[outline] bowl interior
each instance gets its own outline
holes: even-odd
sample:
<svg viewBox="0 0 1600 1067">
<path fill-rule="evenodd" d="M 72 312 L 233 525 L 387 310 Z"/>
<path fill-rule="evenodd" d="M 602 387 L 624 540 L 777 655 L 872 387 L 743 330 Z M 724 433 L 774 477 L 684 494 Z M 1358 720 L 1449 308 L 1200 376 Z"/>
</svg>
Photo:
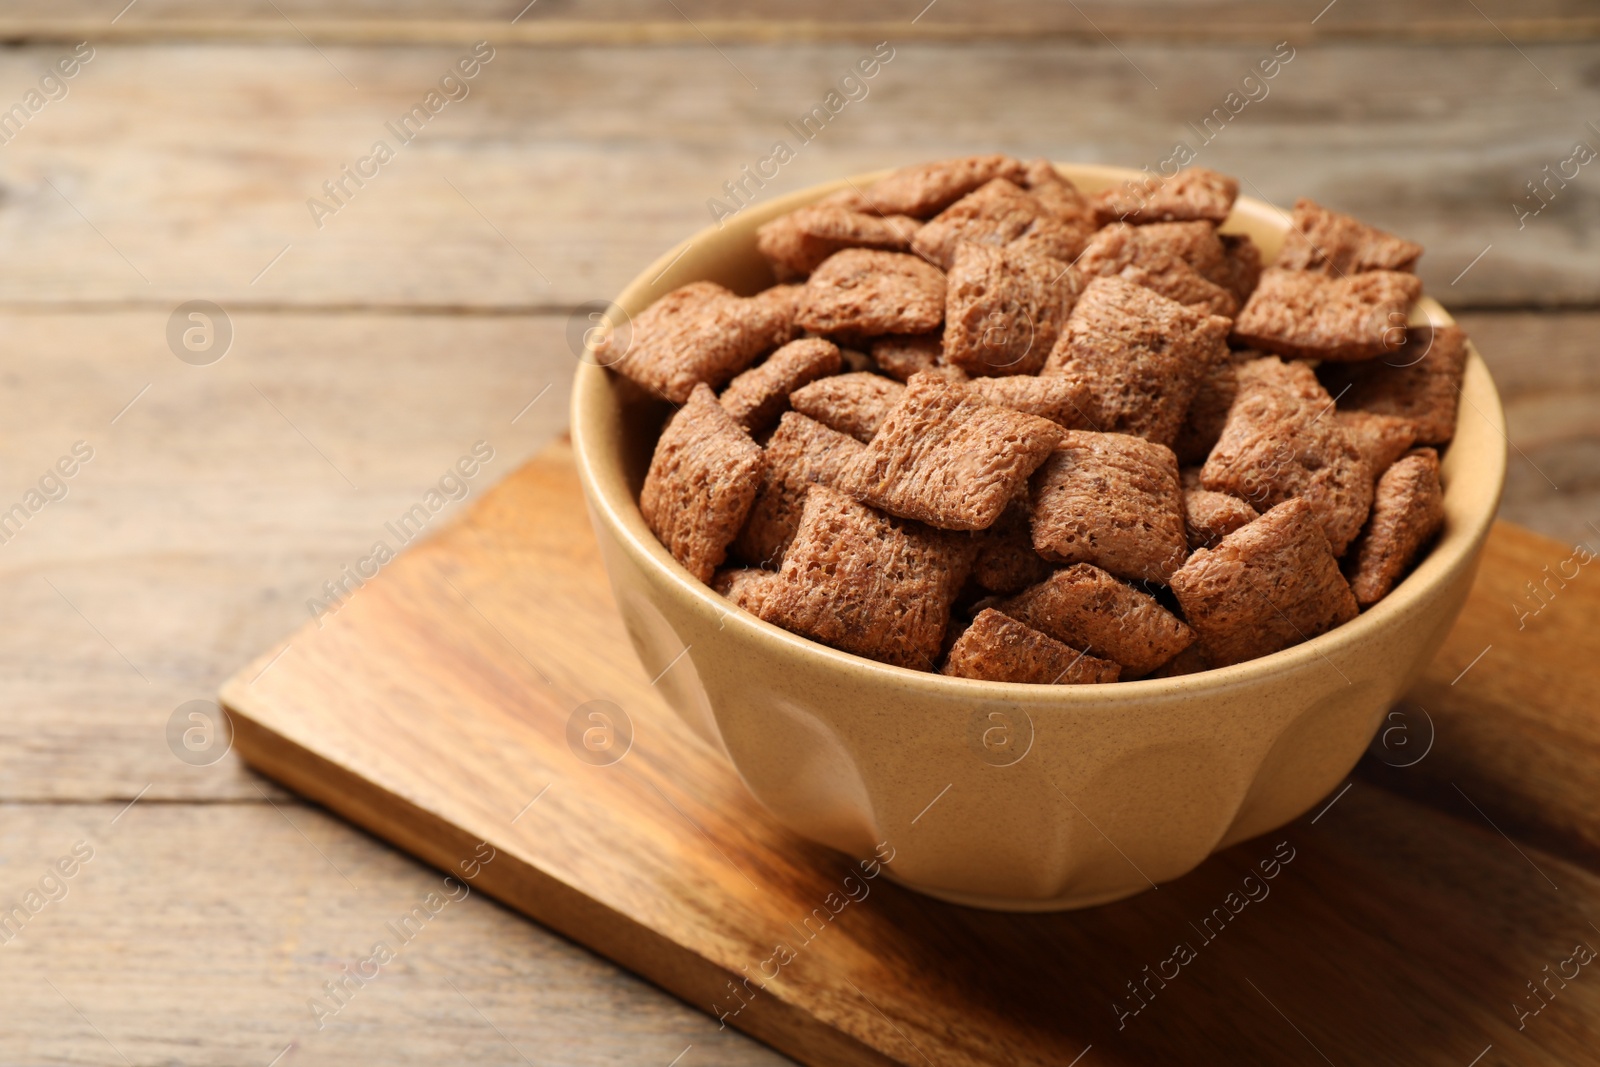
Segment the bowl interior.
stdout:
<svg viewBox="0 0 1600 1067">
<path fill-rule="evenodd" d="M 630 556 L 671 583 L 675 595 L 701 610 L 727 616 L 725 624 L 755 631 L 747 636 L 838 661 L 852 669 L 890 673 L 901 688 L 969 691 L 972 696 L 1063 703 L 1138 701 L 1163 691 L 1240 683 L 1369 638 L 1387 622 L 1414 611 L 1425 592 L 1472 562 L 1493 520 L 1504 479 L 1506 447 L 1502 409 L 1488 370 L 1474 348 L 1470 354 L 1462 392 L 1457 432 L 1443 459 L 1446 525 L 1433 549 L 1389 596 L 1354 620 L 1308 642 L 1247 662 L 1194 675 L 1100 685 L 1042 687 L 952 678 L 882 664 L 817 644 L 741 612 L 726 612 L 726 601 L 686 572 L 647 529 L 636 503 L 659 431 L 672 410 L 668 405 L 586 357 L 573 387 L 572 430 L 576 462 L 595 520 L 605 524 Z M 611 324 L 625 338 L 628 320 L 661 296 L 694 280 L 712 280 L 746 296 L 774 284 L 774 275 L 755 247 L 755 230 L 763 223 L 852 184 L 863 189 L 884 171 L 806 189 L 748 209 L 719 226 L 708 227 L 659 258 L 618 297 Z M 1269 264 L 1281 246 L 1289 213 L 1258 200 L 1241 196 L 1222 231 L 1249 234 Z M 1084 191 L 1094 192 L 1138 175 L 1136 171 L 1113 167 L 1060 164 L 1059 169 Z M 1448 324 L 1452 320 L 1442 307 L 1426 295 L 1413 310 L 1414 323 Z"/>
</svg>

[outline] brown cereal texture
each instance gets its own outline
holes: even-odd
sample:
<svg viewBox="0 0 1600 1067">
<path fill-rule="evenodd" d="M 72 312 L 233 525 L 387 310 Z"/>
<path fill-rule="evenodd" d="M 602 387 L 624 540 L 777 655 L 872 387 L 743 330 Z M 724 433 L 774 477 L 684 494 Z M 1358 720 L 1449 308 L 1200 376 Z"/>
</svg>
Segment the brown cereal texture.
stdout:
<svg viewBox="0 0 1600 1067">
<path fill-rule="evenodd" d="M 1021 185 L 1030 193 L 1052 214 L 1081 228 L 1087 234 L 1097 228 L 1098 223 L 1091 200 L 1059 171 L 1050 161 L 1040 158 L 1029 162 Z"/>
<path fill-rule="evenodd" d="M 967 539 L 887 516 L 825 486 L 814 485 L 807 494 L 798 531 L 763 605 L 767 621 L 844 651 L 915 670 L 932 671 L 950 614 L 950 607 L 970 567 L 971 546 Z"/>
<path fill-rule="evenodd" d="M 1183 498 L 1187 541 L 1191 550 L 1213 546 L 1225 536 L 1259 517 L 1258 512 L 1248 503 L 1236 497 L 1203 489 L 1185 489 Z"/>
<path fill-rule="evenodd" d="M 1218 224 L 1228 217 L 1238 193 L 1238 180 L 1205 168 L 1191 167 L 1179 171 L 1170 178 L 1164 179 L 1154 175 L 1133 179 L 1095 195 L 1094 204 L 1100 221 L 1103 225 L 1121 221 L 1137 224 L 1161 222 L 1202 220 Z"/>
<path fill-rule="evenodd" d="M 696 385 L 686 405 L 672 417 L 658 441 L 640 496 L 640 508 L 647 525 L 674 557 L 702 582 L 708 582 L 726 555 L 727 547 L 744 524 L 760 484 L 765 463 L 762 450 L 719 404 L 708 386 Z"/>
<path fill-rule="evenodd" d="M 1218 234 L 1224 253 L 1223 263 L 1208 277 L 1233 293 L 1242 305 L 1258 285 L 1263 269 L 1262 255 L 1259 248 L 1247 234 Z"/>
<path fill-rule="evenodd" d="M 789 398 L 792 408 L 832 429 L 848 434 L 862 442 L 869 442 L 905 391 L 905 385 L 871 372 L 853 372 L 820 379 L 794 391 Z"/>
<path fill-rule="evenodd" d="M 1185 466 L 1203 463 L 1220 437 L 1238 389 L 1235 365 L 1231 359 L 1225 358 L 1212 364 L 1200 378 L 1173 447 L 1180 463 Z"/>
<path fill-rule="evenodd" d="M 835 486 L 840 471 L 863 447 L 858 441 L 793 411 L 783 415 L 778 428 L 764 449 L 765 468 L 753 506 L 733 545 L 736 554 L 749 563 L 776 567 L 793 538 L 808 490 L 812 484 Z"/>
<path fill-rule="evenodd" d="M 1314 271 L 1341 277 L 1370 270 L 1412 271 L 1423 250 L 1419 244 L 1402 239 L 1343 214 L 1331 211 L 1306 198 L 1296 200 L 1289 231 L 1273 266 L 1281 268 Z"/>
<path fill-rule="evenodd" d="M 1343 366 L 1324 366 L 1318 370 L 1343 409 L 1363 411 L 1405 419 L 1413 425 L 1418 444 L 1442 445 L 1451 441 L 1455 430 L 1460 392 L 1468 353 L 1466 335 L 1457 325 L 1408 328 L 1405 346 L 1386 357 L 1366 363 Z"/>
<path fill-rule="evenodd" d="M 1025 169 L 1021 162 L 1007 156 L 995 154 L 951 159 L 901 168 L 877 182 L 865 193 L 865 199 L 872 209 L 888 215 L 901 214 L 927 219 L 993 179 L 1003 178 L 1016 182 L 1024 181 Z"/>
<path fill-rule="evenodd" d="M 1016 247 L 1068 263 L 1081 252 L 1093 228 L 1066 221 L 1033 195 L 1005 179 L 995 179 L 946 209 L 918 231 L 912 242 L 912 250 L 948 270 L 959 246 L 965 243 Z"/>
<path fill-rule="evenodd" d="M 1119 275 L 1128 267 L 1150 267 L 1165 256 L 1175 256 L 1188 264 L 1205 280 L 1220 285 L 1242 301 L 1251 292 L 1238 290 L 1237 264 L 1229 260 L 1229 249 L 1210 222 L 1150 222 L 1149 226 L 1131 226 L 1126 222 L 1113 222 L 1106 229 L 1098 230 L 1074 265 L 1084 277 Z"/>
<path fill-rule="evenodd" d="M 756 568 L 732 568 L 717 571 L 711 583 L 715 591 L 741 608 L 759 617 L 763 617 L 763 607 L 766 597 L 777 581 L 777 573 Z"/>
<path fill-rule="evenodd" d="M 1093 429 L 1085 413 L 1090 404 L 1086 386 L 1075 379 L 1060 377 L 1011 376 L 999 378 L 977 378 L 965 386 L 970 392 L 989 403 L 1050 420 L 1066 429 Z"/>
<path fill-rule="evenodd" d="M 742 298 L 713 282 L 697 281 L 668 293 L 632 319 L 631 342 L 620 356 L 612 357 L 604 345 L 597 348 L 596 357 L 619 373 L 675 403 L 685 403 L 697 382 L 719 387 L 765 352 L 795 337 L 793 287 L 777 287 L 752 298 Z"/>
<path fill-rule="evenodd" d="M 866 249 L 846 249 L 830 257 L 811 274 L 801 297 L 797 323 L 805 329 L 822 334 L 841 333 L 864 337 L 888 334 L 932 332 L 942 322 L 945 296 L 945 274 L 915 255 Z"/>
<path fill-rule="evenodd" d="M 1358 449 L 1375 478 L 1379 477 L 1414 445 L 1416 433 L 1414 425 L 1406 419 L 1363 411 L 1335 411 L 1334 416 Z"/>
<path fill-rule="evenodd" d="M 1239 309 L 1239 301 L 1229 290 L 1206 279 L 1181 259 L 1166 253 L 1150 256 L 1145 266 L 1130 264 L 1119 272 L 1120 277 L 1135 284 L 1141 285 L 1177 302 L 1212 314 L 1232 318 Z"/>
<path fill-rule="evenodd" d="M 1085 384 L 1091 402 L 1085 413 L 1100 431 L 1134 434 L 1167 446 L 1174 442 L 1202 377 L 1214 363 L 1225 357 L 1229 320 L 1192 309 L 1123 279 L 1101 277 L 1091 281 L 1078 301 L 1042 373 L 1070 377 Z"/>
<path fill-rule="evenodd" d="M 773 267 L 779 280 L 803 278 L 836 252 L 853 247 L 905 252 L 910 248 L 911 238 L 922 223 L 908 216 L 882 216 L 873 212 L 856 210 L 841 204 L 820 203 L 803 208 L 762 225 L 757 232 L 757 248 Z"/>
<path fill-rule="evenodd" d="M 953 676 L 1000 682 L 1045 684 L 1089 684 L 1117 682 L 1120 672 L 1118 665 L 1079 651 L 993 609 L 986 609 L 979 613 L 951 648 L 942 673 Z"/>
<path fill-rule="evenodd" d="M 1063 642 L 1120 664 L 1127 679 L 1146 675 L 1190 646 L 1194 640 L 1193 631 L 1153 597 L 1091 564 L 1078 564 L 1056 571 L 1043 582 L 996 606 L 999 610 Z"/>
<path fill-rule="evenodd" d="M 1052 569 L 1052 565 L 1037 554 L 1032 545 L 1029 508 L 1025 496 L 1009 503 L 999 519 L 987 529 L 974 534 L 977 550 L 972 573 L 973 580 L 984 589 L 993 593 L 1015 593 L 1044 579 Z"/>
<path fill-rule="evenodd" d="M 1359 608 L 1309 504 L 1299 497 L 1274 507 L 1259 518 L 1224 538 L 1215 548 L 1196 551 L 1172 579 L 1172 589 L 1212 663 L 1220 667 L 1267 655 L 1317 636 L 1355 617 Z"/>
<path fill-rule="evenodd" d="M 1064 563 L 1091 563 L 1122 578 L 1165 582 L 1188 554 L 1178 464 L 1170 448 L 1140 438 L 1122 434 L 1064 431 L 1065 440 L 1033 477 L 1031 491 L 1033 543 L 1041 556 Z"/>
<path fill-rule="evenodd" d="M 1411 274 L 1379 270 L 1335 278 L 1315 272 L 1272 268 L 1263 273 L 1261 281 L 1234 323 L 1233 340 L 1246 345 L 1294 358 L 1340 361 L 1363 360 L 1386 354 L 1404 344 L 1404 326 L 1410 306 L 1421 294 L 1421 281 Z"/>
<path fill-rule="evenodd" d="M 774 423 L 787 407 L 789 393 L 822 377 L 837 374 L 841 365 L 840 351 L 833 343 L 820 339 L 800 339 L 783 346 L 757 366 L 736 376 L 719 398 L 724 408 L 749 432 L 758 433 Z"/>
<path fill-rule="evenodd" d="M 1077 273 L 1059 261 L 1010 248 L 964 242 L 957 251 L 947 279 L 943 359 L 972 376 L 1035 375 L 1042 369 L 1082 288 Z"/>
<path fill-rule="evenodd" d="M 1342 553 L 1364 524 L 1372 499 L 1373 476 L 1358 447 L 1333 416 L 1334 404 L 1309 366 L 1268 357 L 1237 365 L 1238 392 L 1220 438 L 1203 466 L 1201 477 L 1203 488 L 1241 498 L 1263 512 L 1291 498 L 1304 498 L 1311 507 L 1336 555 Z"/>
<path fill-rule="evenodd" d="M 1371 519 L 1350 553 L 1350 584 L 1358 605 L 1369 607 L 1387 595 L 1420 552 L 1439 530 L 1444 522 L 1443 491 L 1440 480 L 1438 454 L 1431 448 L 1420 449 L 1394 463 L 1378 481 Z"/>
<path fill-rule="evenodd" d="M 949 530 L 977 530 L 991 526 L 1066 432 L 1050 421 L 986 403 L 962 388 L 929 375 L 914 375 L 905 393 L 866 448 L 841 474 L 840 487 L 858 498 L 892 514 Z"/>
<path fill-rule="evenodd" d="M 967 376 L 964 371 L 947 363 L 943 356 L 943 334 L 923 334 L 919 335 L 892 335 L 872 340 L 870 347 L 872 361 L 883 373 L 903 383 L 916 373 L 923 372 L 932 373 L 953 381 L 965 380 Z"/>
</svg>

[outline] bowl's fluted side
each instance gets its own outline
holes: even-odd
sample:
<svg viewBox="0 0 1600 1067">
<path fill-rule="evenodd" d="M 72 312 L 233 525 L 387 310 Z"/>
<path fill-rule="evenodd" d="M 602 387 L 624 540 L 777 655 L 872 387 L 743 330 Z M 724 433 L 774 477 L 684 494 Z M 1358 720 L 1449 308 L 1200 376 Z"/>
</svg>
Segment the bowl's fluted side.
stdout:
<svg viewBox="0 0 1600 1067">
<path fill-rule="evenodd" d="M 1499 495 L 1505 449 L 1499 404 L 1486 370 L 1474 354 L 1464 388 L 1460 430 L 1445 460 L 1447 527 L 1433 551 L 1387 600 L 1334 632 L 1260 660 L 1198 675 L 1103 686 L 1019 686 L 951 679 L 886 666 L 813 644 L 740 611 L 689 576 L 649 534 L 634 502 L 665 410 L 597 366 L 580 367 L 574 398 L 574 442 L 585 493 L 620 610 L 644 666 L 678 714 L 729 758 L 756 797 L 796 832 L 851 854 L 866 855 L 885 842 L 894 849 L 893 877 L 930 894 L 983 906 L 1030 909 L 1082 906 L 1125 896 L 1189 871 L 1215 849 L 1275 828 L 1308 810 L 1348 774 L 1387 711 L 1436 651 L 1464 602 Z M 686 280 L 707 276 L 748 292 L 768 282 L 752 241 L 756 223 L 829 191 L 823 187 L 696 237 L 653 267 L 618 302 L 630 315 Z M 1237 223 L 1273 254 L 1283 222 L 1277 210 L 1244 200 Z M 1107 185 L 1117 171 L 1063 169 L 1085 188 Z M 1420 310 L 1434 322 L 1449 321 L 1438 305 L 1426 300 Z"/>
</svg>

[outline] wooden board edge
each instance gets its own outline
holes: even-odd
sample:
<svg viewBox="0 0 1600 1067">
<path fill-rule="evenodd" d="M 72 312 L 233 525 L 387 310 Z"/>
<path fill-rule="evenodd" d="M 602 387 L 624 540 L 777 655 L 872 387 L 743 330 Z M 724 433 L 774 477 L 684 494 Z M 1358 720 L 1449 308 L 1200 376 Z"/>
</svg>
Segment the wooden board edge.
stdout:
<svg viewBox="0 0 1600 1067">
<path fill-rule="evenodd" d="M 344 768 L 263 724 L 238 686 L 250 668 L 225 683 L 219 696 L 232 721 L 234 749 L 248 766 L 437 870 L 460 878 L 456 864 L 473 855 L 478 842 L 453 825 L 400 796 Z M 492 840 L 496 861 L 484 864 L 472 886 L 500 903 L 616 963 L 700 1011 L 723 995 L 727 985 L 742 978 L 527 863 Z M 778 997 L 763 998 L 758 1010 L 740 1013 L 733 1026 L 800 1062 L 817 1067 L 896 1067 L 900 1064 Z"/>
</svg>

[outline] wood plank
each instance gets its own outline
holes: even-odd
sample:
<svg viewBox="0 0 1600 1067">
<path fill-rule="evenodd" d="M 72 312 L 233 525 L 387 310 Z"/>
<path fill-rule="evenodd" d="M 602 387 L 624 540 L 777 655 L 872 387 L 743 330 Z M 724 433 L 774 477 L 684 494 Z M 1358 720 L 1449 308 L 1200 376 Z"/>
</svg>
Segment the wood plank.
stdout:
<svg viewBox="0 0 1600 1067">
<path fill-rule="evenodd" d="M 6 314 L 0 336 L 0 407 L 7 428 L 0 440 L 0 509 L 17 502 L 78 439 L 94 448 L 94 458 L 67 482 L 67 497 L 47 505 L 0 548 L 0 800 L 130 798 L 149 786 L 148 799 L 260 797 L 234 758 L 208 768 L 185 765 L 169 752 L 164 730 L 176 707 L 209 696 L 240 661 L 308 617 L 307 601 L 382 540 L 399 547 L 386 525 L 419 501 L 479 439 L 496 453 L 466 485 L 474 498 L 565 425 L 567 383 L 575 361 L 566 347 L 564 318 L 346 316 L 237 314 L 232 352 L 211 367 L 181 364 L 165 347 L 166 314 L 146 311 L 90 316 Z M 462 505 L 452 501 L 429 520 L 434 527 Z"/>
<path fill-rule="evenodd" d="M 289 801 L 274 807 L 257 804 L 190 804 L 26 805 L 0 804 L 0 904 L 9 909 L 81 840 L 94 852 L 65 883 L 66 895 L 48 904 L 0 947 L 0 997 L 6 1005 L 6 1025 L 0 1028 L 0 1062 L 16 1064 L 193 1064 L 217 1067 L 262 1067 L 281 1055 L 279 1067 L 365 1063 L 420 1067 L 467 1061 L 500 1067 L 559 1061 L 605 1067 L 664 1066 L 693 1045 L 682 1065 L 778 1067 L 787 1060 L 518 915 L 455 883 L 311 806 Z M 333 1005 L 324 987 L 367 959 L 381 939 L 398 957 L 350 995 L 346 1006 L 318 1025 L 311 998 Z M 389 930 L 431 893 L 448 902 L 407 943 Z"/>
<path fill-rule="evenodd" d="M 1593 524 L 1600 523 L 1600 362 L 1595 361 L 1593 339 L 1600 330 L 1600 314 L 1574 312 L 1555 315 L 1527 312 L 1498 314 L 1468 313 L 1458 317 L 1484 355 L 1503 397 L 1511 448 L 1507 482 L 1499 516 L 1529 527 L 1570 546 L 1581 541 L 1600 547 Z"/>
<path fill-rule="evenodd" d="M 431 863 L 447 868 L 471 841 L 489 840 L 503 858 L 481 875 L 482 890 L 643 974 L 697 1006 L 713 1006 L 811 912 L 850 868 L 844 859 L 794 838 L 753 802 L 729 767 L 666 709 L 633 656 L 608 600 L 566 452 L 550 448 L 478 503 L 462 522 L 394 563 L 324 629 L 296 632 L 285 655 L 270 651 L 228 683 L 223 697 L 238 716 L 240 750 L 253 765 Z M 1600 903 L 1600 877 L 1536 852 L 1519 851 L 1487 826 L 1459 822 L 1358 783 L 1330 809 L 1230 851 L 1162 890 L 1084 913 L 1015 917 L 948 906 L 875 882 L 867 904 L 806 939 L 794 958 L 729 1021 L 807 1063 L 909 1063 L 1063 1063 L 1093 1046 L 1099 1063 L 1173 1062 L 1200 1041 L 1228 1062 L 1274 1062 L 1307 1057 L 1306 1043 L 1342 1063 L 1386 1058 L 1460 1065 L 1492 1044 L 1505 1056 L 1575 1057 L 1600 1037 L 1600 984 L 1564 988 L 1558 1023 L 1519 1030 L 1507 1006 L 1526 982 L 1591 936 L 1583 915 Z M 1218 950 L 1193 926 L 1283 840 L 1296 857 L 1273 922 L 1245 920 Z M 599 768 L 578 759 L 564 738 L 571 710 L 594 698 L 616 702 L 632 721 L 633 745 L 617 763 Z M 1130 1023 L 1124 989 L 1194 931 L 1207 977 L 1160 993 Z M 1562 663 L 1574 687 L 1597 684 L 1593 663 Z M 1588 767 L 1570 767 L 1563 801 L 1571 808 Z M 1546 697 L 1535 687 L 1514 697 L 1536 705 Z M 1453 663 L 1461 640 L 1453 636 L 1440 659 Z"/>
<path fill-rule="evenodd" d="M 492 36 L 508 43 L 585 43 L 876 39 L 891 32 L 899 39 L 968 40 L 1047 35 L 1099 41 L 1102 33 L 1122 39 L 1257 40 L 1268 37 L 1502 41 L 1502 33 L 1519 40 L 1572 40 L 1600 29 L 1600 21 L 1581 0 L 1484 0 L 1477 10 L 1441 0 L 1396 5 L 1374 0 L 1346 0 L 1324 12 L 1261 0 L 1207 0 L 1199 3 L 1086 1 L 1075 8 L 1043 0 L 942 0 L 936 4 L 862 5 L 840 0 L 773 0 L 755 7 L 732 0 L 684 0 L 668 13 L 651 0 L 588 0 L 582 5 L 475 0 L 460 3 L 287 0 L 278 5 L 255 0 L 145 0 L 112 21 L 113 12 L 94 0 L 68 0 L 34 16 L 12 15 L 0 21 L 6 37 L 27 41 L 94 39 L 300 40 L 299 33 L 319 43 L 421 43 Z"/>
<path fill-rule="evenodd" d="M 565 424 L 570 361 L 564 316 L 330 315 L 246 312 L 236 315 L 236 349 L 212 368 L 185 367 L 164 348 L 165 313 L 130 311 L 85 315 L 5 312 L 0 351 L 8 376 L 0 381 L 0 480 L 8 507 L 79 437 L 92 442 L 98 456 L 30 526 L 0 549 L 0 759 L 0 800 L 129 800 L 149 784 L 148 798 L 251 799 L 258 795 L 233 756 L 205 769 L 183 766 L 167 750 L 162 729 L 178 703 L 209 695 L 244 660 L 307 617 L 305 602 L 352 560 L 471 442 L 484 435 L 505 456 L 489 466 L 491 478 L 509 471 Z M 1475 313 L 1464 317 L 1502 391 L 1512 438 L 1538 469 L 1514 450 L 1502 515 L 1566 542 L 1600 546 L 1587 522 L 1600 522 L 1599 375 L 1591 354 L 1597 314 Z M 353 491 L 251 387 L 252 381 L 362 488 Z M 43 579 L 54 584 L 151 679 L 148 685 Z M 554 387 L 512 427 L 508 418 L 549 381 Z M 152 388 L 113 426 L 108 421 L 149 382 Z M 1537 471 L 1559 479 L 1559 493 Z"/>
<path fill-rule="evenodd" d="M 1264 99 L 1248 106 L 1207 144 L 1194 131 L 1272 45 L 1086 44 L 1042 41 L 974 44 L 901 43 L 862 98 L 803 146 L 785 125 L 817 104 L 866 49 L 860 44 L 623 47 L 500 48 L 465 100 L 449 105 L 386 165 L 319 228 L 307 205 L 439 79 L 463 47 L 102 45 L 64 100 L 47 105 L 0 153 L 0 218 L 12 253 L 0 267 L 0 306 L 163 307 L 203 295 L 229 307 L 424 308 L 527 312 L 611 297 L 662 250 L 712 221 L 706 203 L 785 138 L 798 153 L 760 195 L 774 195 L 847 173 L 983 149 L 1156 167 L 1184 137 L 1204 164 L 1241 175 L 1248 191 L 1283 204 L 1305 194 L 1425 242 L 1422 276 L 1447 306 L 1600 305 L 1585 172 L 1519 231 L 1513 203 L 1546 166 L 1560 164 L 1600 107 L 1600 87 L 1589 76 L 1593 50 L 1581 44 L 1490 44 L 1424 49 L 1387 44 L 1301 44 Z M 0 101 L 19 99 L 63 49 L 47 44 L 0 53 Z"/>
</svg>

